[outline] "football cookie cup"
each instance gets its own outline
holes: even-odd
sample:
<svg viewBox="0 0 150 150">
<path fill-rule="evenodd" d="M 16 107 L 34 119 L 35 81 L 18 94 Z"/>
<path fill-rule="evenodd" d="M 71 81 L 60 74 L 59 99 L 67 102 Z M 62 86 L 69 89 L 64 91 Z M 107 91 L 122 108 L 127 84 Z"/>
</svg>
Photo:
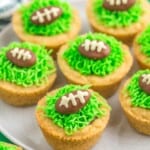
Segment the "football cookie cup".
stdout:
<svg viewBox="0 0 150 150">
<path fill-rule="evenodd" d="M 125 45 L 122 46 L 125 54 L 124 57 L 124 61 L 120 67 L 117 70 L 110 74 L 106 76 L 102 77 L 94 75 L 83 75 L 76 71 L 71 68 L 68 64 L 63 58 L 63 54 L 67 48 L 69 46 L 65 45 L 64 45 L 57 54 L 57 60 L 59 67 L 61 71 L 64 75 L 70 84 L 71 83 L 82 85 L 86 85 L 85 84 L 91 85 L 91 88 L 98 92 L 103 96 L 107 98 L 108 97 L 112 96 L 117 89 L 121 81 L 126 75 L 129 71 L 133 63 L 133 60 L 131 55 L 129 51 L 129 48 Z"/>
<path fill-rule="evenodd" d="M 38 109 L 36 111 L 36 115 L 37 121 L 48 143 L 56 150 L 79 150 L 88 150 L 97 142 L 106 126 L 109 120 L 110 114 L 110 108 L 105 106 L 103 106 L 100 108 L 107 111 L 105 116 L 100 117 L 102 118 L 97 118 L 87 126 L 82 129 L 80 129 L 71 135 L 66 135 L 66 134 L 63 129 L 54 124 L 52 120 L 46 117 L 43 111 L 44 110 Z M 39 101 L 37 106 L 40 107 L 46 106 L 45 105 L 45 97 Z M 54 95 L 57 91 L 58 90 L 54 90 L 47 94 L 50 95 Z M 98 99 L 101 101 L 107 102 L 101 97 Z"/>
<path fill-rule="evenodd" d="M 8 149 L 13 150 L 24 150 L 22 148 L 13 144 L 6 143 L 4 142 L 0 142 L 0 149 L 3 150 L 7 149 L 6 150 Z"/>
<path fill-rule="evenodd" d="M 2 48 L 1 50 L 0 57 L 1 58 L 0 65 L 0 70 L 1 74 L 0 79 L 0 98 L 10 104 L 17 106 L 25 106 L 35 104 L 49 89 L 53 84 L 55 80 L 56 76 L 56 72 L 55 65 L 52 58 L 48 55 L 50 55 L 44 47 L 30 43 L 24 43 L 15 42 L 11 43 L 7 46 Z"/>
<path fill-rule="evenodd" d="M 131 98 L 128 93 L 128 92 L 125 91 L 126 86 L 129 84 L 130 80 L 131 79 L 128 79 L 120 90 L 119 94 L 119 98 L 121 106 L 128 120 L 132 127 L 136 129 L 138 132 L 148 135 L 150 135 L 150 110 L 138 107 L 135 107 L 131 105 Z"/>
<path fill-rule="evenodd" d="M 94 32 L 101 32 L 105 33 L 109 35 L 111 35 L 124 42 L 129 45 L 131 45 L 134 37 L 135 37 L 135 35 L 141 31 L 149 22 L 150 6 L 147 1 L 143 0 L 140 0 L 144 9 L 143 16 L 142 14 L 140 21 L 136 23 L 133 23 L 132 25 L 125 27 L 111 27 L 101 24 L 103 23 L 98 22 L 93 11 L 93 8 L 92 8 L 94 1 L 92 0 L 88 0 L 87 5 L 87 10 L 86 10 L 89 22 Z"/>
<path fill-rule="evenodd" d="M 66 43 L 71 39 L 72 39 L 77 36 L 79 32 L 81 27 L 81 23 L 78 12 L 75 10 L 73 10 L 73 20 L 72 22 L 70 31 L 67 32 L 62 34 L 50 36 L 44 36 L 36 35 L 32 35 L 24 31 L 22 19 L 21 21 L 21 10 L 20 12 L 19 10 L 15 12 L 12 19 L 13 28 L 18 37 L 23 41 L 27 41 L 41 45 L 43 45 L 47 47 L 48 49 L 52 49 L 54 50 L 53 53 L 59 49 L 62 45 Z"/>
<path fill-rule="evenodd" d="M 148 56 L 147 56 L 140 51 L 141 47 L 136 41 L 138 37 L 139 36 L 137 36 L 134 41 L 133 44 L 133 51 L 136 59 L 140 67 L 140 68 L 145 69 L 150 69 L 150 62 L 145 61 L 148 60 Z"/>
<path fill-rule="evenodd" d="M 0 81 L 0 98 L 4 101 L 12 105 L 17 106 L 26 106 L 36 104 L 40 98 L 44 96 L 52 86 L 55 81 L 56 77 L 56 73 L 51 73 L 53 74 L 49 75 L 47 82 L 39 86 L 35 86 L 27 87 L 19 86 L 15 84 L 7 82 L 8 81 Z"/>
</svg>

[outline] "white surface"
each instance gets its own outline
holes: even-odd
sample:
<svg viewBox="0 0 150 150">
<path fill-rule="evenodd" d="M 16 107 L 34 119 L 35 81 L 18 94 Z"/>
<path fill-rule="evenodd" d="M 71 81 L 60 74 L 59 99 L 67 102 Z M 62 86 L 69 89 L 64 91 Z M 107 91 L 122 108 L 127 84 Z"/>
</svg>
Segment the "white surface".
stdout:
<svg viewBox="0 0 150 150">
<path fill-rule="evenodd" d="M 48 145 L 45 140 L 36 122 L 35 115 L 34 116 L 35 108 L 35 107 L 20 108 L 16 108 L 7 104 L 6 104 L 2 101 L 0 101 L 0 130 L 9 138 L 14 142 L 22 146 L 27 150 L 53 150 Z M 144 135 L 141 135 L 135 131 L 135 130 L 130 127 L 124 115 L 123 114 L 118 101 L 118 97 L 116 93 L 110 100 L 109 98 L 109 103 L 110 103 L 112 107 L 111 118 L 107 128 L 104 133 L 100 140 L 99 140 L 97 144 L 92 150 L 145 150 L 149 150 L 150 146 L 149 137 Z M 9 26 L 1 33 L 0 38 L 0 47 L 4 46 L 13 41 L 17 41 L 18 40 L 13 31 L 11 26 Z M 86 25 L 88 24 L 84 13 L 82 13 L 86 11 L 84 10 L 81 11 L 82 20 L 84 24 L 83 25 L 82 33 L 84 33 L 89 30 L 88 26 Z M 85 6 L 85 1 L 81 0 L 72 0 L 77 7 L 81 10 L 81 8 Z M 63 85 L 64 81 L 63 75 L 59 73 L 55 87 L 59 85 Z M 131 75 L 134 69 L 135 71 L 135 66 L 134 68 L 130 73 Z M 81 1 L 81 6 L 80 4 Z"/>
</svg>

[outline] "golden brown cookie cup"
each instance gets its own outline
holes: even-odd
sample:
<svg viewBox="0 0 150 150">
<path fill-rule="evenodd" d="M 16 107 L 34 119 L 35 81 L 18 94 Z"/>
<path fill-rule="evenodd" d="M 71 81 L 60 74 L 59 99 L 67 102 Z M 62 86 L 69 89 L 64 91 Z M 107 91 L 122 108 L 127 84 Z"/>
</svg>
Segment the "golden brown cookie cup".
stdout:
<svg viewBox="0 0 150 150">
<path fill-rule="evenodd" d="M 98 118 L 96 119 L 90 124 L 84 128 L 78 131 L 72 135 L 66 135 L 63 129 L 54 124 L 51 120 L 45 117 L 43 110 L 39 109 L 36 110 L 36 117 L 39 125 L 48 143 L 56 150 L 88 150 L 97 142 L 106 126 L 108 122 L 110 115 L 110 108 L 107 106 L 102 106 L 102 108 L 100 109 L 106 110 L 106 115 L 101 118 Z M 45 99 L 47 98 L 43 97 L 38 103 L 38 104 L 37 108 L 45 106 Z M 57 91 L 53 91 L 48 94 L 52 95 Z M 100 98 L 98 100 L 105 101 L 104 99 Z"/>
<path fill-rule="evenodd" d="M 56 78 L 56 73 L 52 73 L 48 78 L 47 82 L 39 86 L 24 87 L 13 84 L 6 81 L 0 81 L 0 98 L 7 103 L 16 106 L 27 106 L 32 105 L 37 103 L 39 99 L 45 95 L 52 86 Z"/>
<path fill-rule="evenodd" d="M 122 65 L 115 71 L 109 75 L 103 77 L 92 75 L 88 75 L 90 76 L 83 75 L 76 71 L 71 68 L 65 60 L 64 60 L 62 55 L 67 48 L 67 45 L 64 45 L 57 54 L 57 60 L 59 67 L 61 71 L 64 75 L 70 84 L 71 83 L 82 85 L 88 84 L 91 85 L 91 88 L 98 92 L 103 96 L 105 97 L 109 97 L 112 96 L 118 87 L 118 86 L 123 78 L 126 76 L 130 69 L 132 65 L 133 61 L 132 57 L 129 51 L 129 48 L 125 45 L 122 46 L 125 55 L 124 56 L 124 61 Z"/>
<path fill-rule="evenodd" d="M 18 146 L 16 150 L 23 150 L 23 149 L 19 147 Z"/>
<path fill-rule="evenodd" d="M 141 15 L 141 19 L 138 22 L 131 25 L 127 27 L 117 27 L 119 28 L 113 27 L 109 27 L 104 25 L 98 21 L 92 9 L 93 4 L 94 0 L 88 0 L 87 5 L 87 14 L 89 22 L 93 30 L 93 31 L 98 32 L 107 33 L 105 34 L 111 35 L 124 42 L 129 45 L 131 45 L 134 37 L 138 33 L 149 23 L 150 7 L 149 3 L 145 0 L 140 0 L 143 6 L 141 7 L 145 8 L 142 10 L 144 11 L 142 17 Z"/>
<path fill-rule="evenodd" d="M 141 52 L 141 47 L 137 42 L 137 40 L 138 36 L 137 36 L 134 41 L 133 44 L 133 49 L 134 55 L 141 69 L 150 69 L 150 61 L 149 63 L 145 60 L 148 60 L 148 57 Z"/>
<path fill-rule="evenodd" d="M 55 53 L 61 46 L 77 36 L 79 32 L 81 27 L 81 23 L 78 12 L 75 9 L 73 12 L 73 20 L 71 25 L 71 29 L 67 32 L 62 34 L 52 36 L 48 36 L 32 35 L 24 31 L 23 24 L 21 16 L 21 10 L 20 12 L 19 10 L 15 12 L 12 19 L 13 28 L 18 37 L 23 41 L 26 41 L 31 42 L 37 44 L 46 46 L 49 49 L 53 49 Z"/>
<path fill-rule="evenodd" d="M 136 107 L 132 106 L 131 101 L 131 99 L 127 91 L 125 91 L 125 89 L 129 82 L 129 80 L 127 80 L 123 86 L 120 91 L 119 97 L 121 106 L 129 122 L 133 128 L 135 128 L 138 132 L 148 135 L 150 135 L 150 110 L 138 107 Z"/>
</svg>

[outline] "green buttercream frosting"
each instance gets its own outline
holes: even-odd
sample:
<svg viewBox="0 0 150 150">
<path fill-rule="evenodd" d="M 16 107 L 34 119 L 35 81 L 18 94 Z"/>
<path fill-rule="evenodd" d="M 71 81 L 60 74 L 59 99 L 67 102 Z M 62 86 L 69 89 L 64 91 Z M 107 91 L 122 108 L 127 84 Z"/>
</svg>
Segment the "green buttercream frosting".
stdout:
<svg viewBox="0 0 150 150">
<path fill-rule="evenodd" d="M 75 70 L 79 72 L 84 75 L 90 75 L 105 76 L 111 73 L 117 69 L 123 62 L 123 56 L 124 54 L 121 45 L 121 43 L 114 38 L 110 36 L 108 36 L 104 34 L 96 34 L 88 33 L 88 34 L 81 36 L 80 36 L 70 43 L 68 48 L 67 49 L 64 53 L 63 56 L 66 61 L 69 65 L 71 67 Z M 102 41 L 110 47 L 110 54 L 106 57 L 105 58 L 96 60 L 88 58 L 87 57 L 82 55 L 78 50 L 78 48 L 86 39 L 93 40 L 97 40 Z"/>
<path fill-rule="evenodd" d="M 103 7 L 103 0 L 94 0 L 93 5 L 95 5 L 91 7 L 93 7 L 93 10 L 95 14 L 95 16 L 98 22 L 104 24 L 105 26 L 112 27 L 125 27 L 137 22 L 138 22 L 141 16 L 143 11 L 142 12 L 142 7 L 140 2 L 138 1 L 131 7 L 127 10 L 125 11 L 111 11 Z"/>
<path fill-rule="evenodd" d="M 0 142 L 0 150 L 16 150 L 18 148 L 14 145 L 10 145 L 6 143 L 2 142 Z"/>
<path fill-rule="evenodd" d="M 71 8 L 69 4 L 66 2 L 59 0 L 33 0 L 29 6 L 25 6 L 21 8 L 22 16 L 22 18 L 24 30 L 30 34 L 49 36 L 51 35 L 55 35 L 67 32 L 70 30 L 72 19 L 72 13 L 73 13 Z M 31 17 L 33 13 L 42 8 L 46 7 L 49 6 L 54 6 L 59 7 L 61 8 L 63 12 L 61 16 L 53 22 L 49 24 L 45 25 L 37 25 L 33 24 L 30 20 L 30 16 Z"/>
<path fill-rule="evenodd" d="M 131 104 L 135 107 L 142 107 L 140 108 L 150 109 L 150 95 L 143 91 L 139 85 L 139 77 L 143 74 L 150 74 L 150 70 L 141 70 L 143 71 L 139 71 L 134 75 L 133 75 L 129 83 L 126 88 L 126 89 L 128 93 L 131 98 Z"/>
<path fill-rule="evenodd" d="M 78 90 L 87 90 L 88 88 L 88 86 L 69 85 L 66 85 L 58 90 L 54 95 L 48 95 L 46 98 L 46 106 L 43 108 L 45 113 L 46 117 L 50 118 L 56 125 L 64 129 L 65 133 L 68 135 L 70 135 L 79 130 L 85 127 L 90 124 L 93 120 L 97 118 L 101 118 L 102 116 L 106 115 L 106 110 L 105 110 L 107 107 L 109 110 L 109 106 L 103 101 L 99 101 L 98 99 L 104 100 L 103 99 L 98 93 L 94 92 L 91 93 L 91 96 L 89 100 L 86 105 L 82 108 L 76 113 L 71 114 L 67 115 L 60 114 L 60 113 L 56 111 L 55 106 L 56 102 L 63 96 L 71 92 Z M 105 107 L 105 109 L 103 108 Z"/>
<path fill-rule="evenodd" d="M 149 57 L 149 58 L 146 59 L 149 59 L 149 63 L 150 62 L 150 25 L 138 36 L 137 41 L 137 42 L 140 46 L 140 51 L 145 55 L 148 57 Z"/>
<path fill-rule="evenodd" d="M 26 43 L 13 42 L 6 47 L 1 48 L 0 51 L 0 80 L 7 81 L 13 83 L 17 85 L 25 86 L 38 86 L 46 82 L 48 78 L 48 76 L 54 72 L 55 72 L 56 69 L 55 68 L 54 63 L 49 53 L 44 47 L 26 42 Z M 35 54 L 36 58 L 37 59 L 35 64 L 33 66 L 25 68 L 22 68 L 15 65 L 9 60 L 7 59 L 6 54 L 9 50 L 13 49 L 15 48 L 24 48 L 30 50 Z"/>
</svg>

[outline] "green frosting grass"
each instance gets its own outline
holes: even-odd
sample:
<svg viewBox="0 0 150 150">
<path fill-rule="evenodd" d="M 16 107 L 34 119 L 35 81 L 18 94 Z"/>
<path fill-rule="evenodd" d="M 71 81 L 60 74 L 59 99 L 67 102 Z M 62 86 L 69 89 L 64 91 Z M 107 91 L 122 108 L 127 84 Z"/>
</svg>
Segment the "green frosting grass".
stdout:
<svg viewBox="0 0 150 150">
<path fill-rule="evenodd" d="M 15 42 L 13 43 L 12 43 L 6 47 L 1 48 L 0 51 L 0 80 L 7 81 L 18 85 L 25 86 L 32 86 L 36 85 L 38 86 L 42 84 L 43 83 L 45 83 L 51 73 L 55 72 L 55 68 L 54 63 L 49 53 L 44 47 L 29 43 L 19 43 Z M 36 64 L 33 65 L 33 66 L 26 68 L 21 68 L 15 65 L 7 59 L 6 55 L 7 51 L 12 49 L 17 48 L 15 47 L 28 49 L 30 50 L 36 55 L 37 59 Z"/>
<path fill-rule="evenodd" d="M 139 85 L 139 77 L 143 74 L 150 74 L 150 70 L 141 70 L 143 71 L 139 71 L 134 75 L 133 76 L 130 81 L 131 82 L 127 85 L 126 89 L 128 93 L 131 98 L 131 104 L 135 107 L 139 107 L 147 109 L 150 109 L 150 95 L 149 95 L 142 90 Z"/>
<path fill-rule="evenodd" d="M 106 9 L 102 6 L 103 2 L 103 0 L 94 0 L 93 7 L 94 10 L 93 10 L 97 19 L 101 24 L 102 22 L 105 26 L 114 27 L 123 27 L 128 26 L 134 23 L 138 22 L 142 14 L 142 7 L 140 3 L 141 2 L 138 2 L 127 10 L 125 11 L 111 11 Z"/>
<path fill-rule="evenodd" d="M 140 51 L 148 57 L 149 57 L 148 59 L 147 57 L 147 62 L 149 59 L 149 63 L 150 61 L 150 24 L 140 35 L 137 39 L 137 41 L 136 41 L 140 46 Z"/>
<path fill-rule="evenodd" d="M 6 143 L 2 142 L 0 142 L 0 150 L 16 150 L 18 148 L 14 145 L 11 145 L 11 146 Z"/>
<path fill-rule="evenodd" d="M 60 0 L 33 0 L 33 2 L 31 2 L 30 6 L 26 7 L 25 6 L 21 8 L 22 16 L 23 26 L 25 31 L 29 33 L 29 34 L 42 35 L 46 36 L 55 35 L 67 32 L 70 30 L 72 19 L 72 10 L 68 3 Z M 47 7 L 48 6 L 55 6 L 59 7 L 63 10 L 63 14 L 57 19 L 52 23 L 47 25 L 34 25 L 30 20 L 31 15 L 36 11 L 41 8 Z"/>
<path fill-rule="evenodd" d="M 59 99 L 64 95 L 76 90 L 87 89 L 89 88 L 86 86 L 68 85 L 66 85 L 58 90 L 55 95 L 51 96 L 52 95 L 47 96 L 46 101 L 46 106 L 43 108 L 46 116 L 47 117 L 53 120 L 54 123 L 58 126 L 64 129 L 65 133 L 68 135 L 70 135 L 79 130 L 90 124 L 94 119 L 99 118 L 105 115 L 106 113 L 104 109 L 101 109 L 102 106 L 105 106 L 109 108 L 109 107 L 105 102 L 97 100 L 99 99 L 103 99 L 100 95 L 95 92 L 93 92 L 91 93 L 91 97 L 87 104 L 76 113 L 67 115 L 63 115 L 56 111 L 55 106 L 56 103 L 58 99 Z"/>
<path fill-rule="evenodd" d="M 121 43 L 119 42 L 114 38 L 110 36 L 108 36 L 104 34 L 96 34 L 88 33 L 88 34 L 81 36 L 77 37 L 74 42 L 70 43 L 69 48 L 64 52 L 63 56 L 67 63 L 75 70 L 79 72 L 84 75 L 90 75 L 105 76 L 113 72 L 114 71 L 122 64 L 123 60 L 123 56 L 124 54 L 122 50 Z M 110 54 L 106 57 L 105 58 L 96 60 L 90 59 L 80 54 L 80 53 L 78 50 L 79 45 L 81 45 L 86 39 L 93 40 L 98 40 L 102 41 L 107 44 L 110 48 Z"/>
</svg>

